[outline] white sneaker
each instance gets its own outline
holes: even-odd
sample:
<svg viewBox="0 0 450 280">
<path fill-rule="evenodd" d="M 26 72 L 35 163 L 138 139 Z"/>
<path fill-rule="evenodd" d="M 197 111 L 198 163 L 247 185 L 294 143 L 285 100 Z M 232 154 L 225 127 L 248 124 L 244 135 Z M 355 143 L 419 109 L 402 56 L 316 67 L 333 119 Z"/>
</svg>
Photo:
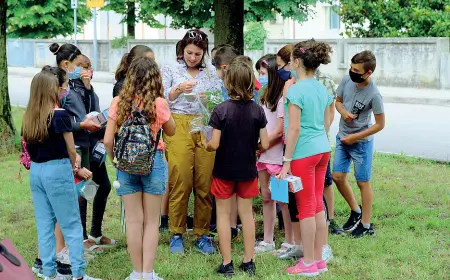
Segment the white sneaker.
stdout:
<svg viewBox="0 0 450 280">
<path fill-rule="evenodd" d="M 124 280 L 141 280 L 143 279 L 142 276 L 139 276 L 134 273 L 134 271 Z"/>
<path fill-rule="evenodd" d="M 255 253 L 264 253 L 271 252 L 275 251 L 275 244 L 274 242 L 270 243 L 267 243 L 263 241 L 260 241 L 255 248 Z"/>
<path fill-rule="evenodd" d="M 286 251 L 285 253 L 279 255 L 278 258 L 278 259 L 282 260 L 301 259 L 299 258 L 303 257 L 303 247 L 301 246 L 294 246 Z"/>
<path fill-rule="evenodd" d="M 44 280 L 71 280 L 71 274 L 70 276 L 64 275 L 57 273 L 55 278 L 45 277 L 44 276 Z"/>
<path fill-rule="evenodd" d="M 144 277 L 141 279 L 146 280 L 165 280 L 157 275 L 159 274 L 157 274 L 153 271 L 151 274 L 150 278 L 148 277 Z"/>
<path fill-rule="evenodd" d="M 275 251 L 274 255 L 277 256 L 278 256 L 285 253 L 291 248 L 295 247 L 296 246 L 285 242 L 281 244 L 279 249 Z"/>
<path fill-rule="evenodd" d="M 331 247 L 328 245 L 324 245 L 322 249 L 322 258 L 326 263 L 330 262 L 333 258 L 333 255 Z"/>
<path fill-rule="evenodd" d="M 69 265 L 71 264 L 69 256 L 69 249 L 68 247 L 64 247 L 62 251 L 58 253 L 57 253 L 56 257 L 58 261 L 64 264 L 68 264 Z"/>
<path fill-rule="evenodd" d="M 94 278 L 87 275 L 84 275 L 82 279 L 83 280 L 103 280 L 99 278 Z M 77 278 L 73 278 L 73 280 L 80 280 Z"/>
</svg>

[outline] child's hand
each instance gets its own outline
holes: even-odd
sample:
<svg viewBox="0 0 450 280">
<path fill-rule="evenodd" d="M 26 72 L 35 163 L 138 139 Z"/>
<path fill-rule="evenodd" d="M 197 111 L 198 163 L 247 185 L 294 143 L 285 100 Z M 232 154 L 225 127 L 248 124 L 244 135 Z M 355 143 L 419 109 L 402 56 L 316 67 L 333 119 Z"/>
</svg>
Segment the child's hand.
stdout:
<svg viewBox="0 0 450 280">
<path fill-rule="evenodd" d="M 76 154 L 76 159 L 75 163 L 77 163 L 74 165 L 79 166 L 81 165 L 81 156 L 78 154 Z"/>
<path fill-rule="evenodd" d="M 81 178 L 85 180 L 87 180 L 91 178 L 92 178 L 92 172 L 85 168 L 83 168 L 78 170 L 76 175 Z"/>
<path fill-rule="evenodd" d="M 292 182 L 288 182 L 288 191 L 292 193 L 294 193 L 294 188 Z"/>
</svg>

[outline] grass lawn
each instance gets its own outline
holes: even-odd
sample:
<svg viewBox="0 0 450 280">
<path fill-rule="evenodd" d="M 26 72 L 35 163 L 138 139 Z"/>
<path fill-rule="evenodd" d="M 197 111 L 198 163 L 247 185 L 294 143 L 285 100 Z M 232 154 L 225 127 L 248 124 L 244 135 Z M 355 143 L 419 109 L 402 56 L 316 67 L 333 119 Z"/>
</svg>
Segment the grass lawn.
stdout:
<svg viewBox="0 0 450 280">
<path fill-rule="evenodd" d="M 329 266 L 329 272 L 318 279 L 450 279 L 450 165 L 404 157 L 376 154 L 374 162 L 374 176 L 373 183 L 375 196 L 374 211 L 374 221 L 377 237 L 354 240 L 344 236 L 330 236 L 330 242 L 335 256 L 334 260 Z M 27 171 L 22 172 L 22 182 L 17 177 L 19 169 L 18 154 L 13 154 L 0 159 L 0 169 L 2 173 L 0 180 L 0 239 L 11 238 L 25 258 L 31 266 L 37 253 L 37 238 Z M 194 250 L 194 239 L 191 235 L 185 242 L 187 253 L 183 256 L 170 255 L 168 246 L 169 234 L 161 234 L 155 270 L 165 279 L 222 279 L 215 274 L 215 269 L 221 260 L 220 255 L 205 257 Z M 119 241 L 119 246 L 106 252 L 89 263 L 87 273 L 93 276 L 112 280 L 125 279 L 131 271 L 131 263 L 126 251 L 125 238 L 120 229 L 120 202 L 113 190 L 109 198 L 104 224 L 104 233 Z M 285 269 L 294 262 L 276 260 L 272 255 L 258 255 L 256 259 L 257 269 L 257 279 L 293 279 L 284 273 Z M 349 210 L 336 190 L 336 218 L 341 225 L 347 220 Z M 240 263 L 243 250 L 243 242 L 236 242 L 233 247 L 235 265 Z M 19 125 L 21 110 L 14 108 L 14 119 Z M 257 235 L 262 235 L 261 216 L 258 216 Z M 244 274 L 238 273 L 235 279 L 248 279 Z M 277 233 L 277 244 L 282 242 L 282 233 Z M 356 193 L 359 197 L 355 182 L 351 181 Z M 257 212 L 261 212 L 260 205 L 256 205 Z"/>
</svg>

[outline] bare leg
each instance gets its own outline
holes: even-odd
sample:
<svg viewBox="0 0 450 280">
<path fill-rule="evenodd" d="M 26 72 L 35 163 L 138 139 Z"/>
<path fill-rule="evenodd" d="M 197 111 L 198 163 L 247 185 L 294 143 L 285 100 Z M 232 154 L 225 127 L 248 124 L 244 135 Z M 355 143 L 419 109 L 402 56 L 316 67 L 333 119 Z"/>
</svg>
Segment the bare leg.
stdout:
<svg viewBox="0 0 450 280">
<path fill-rule="evenodd" d="M 244 251 L 244 258 L 243 262 L 245 263 L 249 262 L 253 259 L 254 255 L 255 233 L 255 223 L 252 210 L 253 208 L 253 198 L 249 199 L 237 198 L 238 206 L 238 210 L 243 226 Z"/>
<path fill-rule="evenodd" d="M 238 214 L 237 205 L 237 198 L 235 193 L 231 198 L 231 209 L 230 220 L 230 224 L 231 228 L 237 228 L 237 218 Z"/>
<path fill-rule="evenodd" d="M 264 242 L 269 243 L 274 243 L 274 231 L 276 215 L 276 203 L 271 198 L 271 193 L 269 189 L 269 184 L 270 176 L 268 172 L 264 170 L 259 172 L 258 173 L 261 190 L 262 194 L 263 206 L 263 212 L 264 234 Z"/>
<path fill-rule="evenodd" d="M 236 198 L 233 196 L 228 199 L 223 200 L 216 198 L 217 227 L 219 236 L 219 243 L 220 251 L 222 255 L 223 259 L 223 264 L 225 265 L 231 263 L 232 259 L 231 250 L 231 241 L 230 220 L 231 208 L 232 200 Z"/>
<path fill-rule="evenodd" d="M 300 223 L 298 222 L 291 222 L 293 231 L 295 245 L 299 246 L 302 245 L 302 240 L 301 236 Z"/>
<path fill-rule="evenodd" d="M 169 189 L 169 185 L 167 182 L 166 187 L 166 191 L 163 195 L 162 197 L 161 208 L 161 216 L 168 216 L 169 212 L 169 195 L 170 191 Z"/>
<path fill-rule="evenodd" d="M 339 191 L 344 198 L 345 199 L 352 210 L 355 210 L 359 208 L 359 206 L 356 200 L 353 192 L 349 183 L 347 179 L 347 174 L 345 173 L 337 172 L 333 172 L 332 174 L 333 180 L 335 183 Z"/>
<path fill-rule="evenodd" d="M 314 261 L 318 261 L 322 259 L 322 249 L 325 244 L 327 244 L 328 238 L 326 222 L 325 218 L 325 214 L 323 211 L 315 215 L 315 220 L 316 228 L 314 248 Z"/>
<path fill-rule="evenodd" d="M 128 251 L 131 257 L 133 268 L 135 272 L 142 273 L 143 271 L 143 225 L 144 221 L 143 204 L 143 194 L 140 192 L 122 196 L 123 198 L 125 209 L 125 213 L 127 232 L 126 230 L 127 240 L 127 245 Z M 156 212 L 157 214 L 159 210 L 159 204 Z"/>
<path fill-rule="evenodd" d="M 143 256 L 143 273 L 149 273 L 153 272 L 154 268 L 154 263 L 156 256 L 159 238 L 159 216 L 158 211 L 161 207 L 162 195 L 143 194 L 143 209 L 144 219 L 143 242 L 143 246 L 142 250 Z"/>
<path fill-rule="evenodd" d="M 284 203 L 280 203 L 279 205 L 280 205 L 283 217 L 285 234 L 285 242 L 289 243 L 290 244 L 294 244 L 294 234 L 292 225 L 291 220 L 290 214 L 289 212 L 288 205 Z"/>
<path fill-rule="evenodd" d="M 362 224 L 370 224 L 372 213 L 373 195 L 373 191 L 369 180 L 366 182 L 359 182 L 357 183 L 359 188 L 360 188 L 362 199 L 362 207 L 364 211 L 362 211 Z"/>
<path fill-rule="evenodd" d="M 329 220 L 333 220 L 334 218 L 335 213 L 334 212 L 334 190 L 332 186 L 328 186 L 324 188 L 324 196 L 327 204 L 328 212 L 328 216 Z"/>
</svg>

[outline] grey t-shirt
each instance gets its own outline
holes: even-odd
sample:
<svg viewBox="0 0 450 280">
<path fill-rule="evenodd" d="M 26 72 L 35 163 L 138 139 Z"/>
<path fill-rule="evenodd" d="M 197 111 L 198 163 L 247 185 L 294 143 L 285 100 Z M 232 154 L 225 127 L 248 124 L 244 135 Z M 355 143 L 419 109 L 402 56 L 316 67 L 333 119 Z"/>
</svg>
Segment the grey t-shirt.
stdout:
<svg viewBox="0 0 450 280">
<path fill-rule="evenodd" d="M 339 127 L 338 137 L 342 138 L 349 134 L 357 133 L 368 129 L 371 125 L 371 113 L 375 114 L 380 114 L 384 113 L 382 97 L 378 89 L 372 80 L 365 88 L 357 88 L 356 84 L 352 82 L 349 76 L 345 76 L 341 82 L 337 90 L 337 96 L 342 98 L 344 108 L 358 117 L 350 122 L 345 122 L 344 118 L 341 116 Z M 374 135 L 358 140 L 361 141 L 368 141 L 372 139 Z"/>
</svg>

